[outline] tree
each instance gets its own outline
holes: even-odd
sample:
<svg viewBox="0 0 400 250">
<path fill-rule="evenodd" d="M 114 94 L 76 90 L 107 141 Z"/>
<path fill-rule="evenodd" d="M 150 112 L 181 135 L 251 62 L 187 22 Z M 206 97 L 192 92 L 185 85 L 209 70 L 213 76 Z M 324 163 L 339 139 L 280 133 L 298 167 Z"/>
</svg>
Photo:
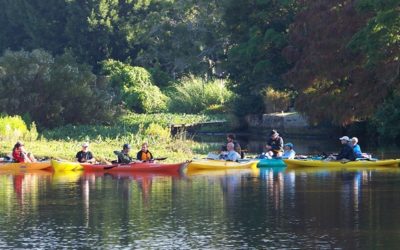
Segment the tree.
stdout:
<svg viewBox="0 0 400 250">
<path fill-rule="evenodd" d="M 54 0 L 50 1 L 42 0 L 4 0 L 0 2 L 0 17 L 2 25 L 0 33 L 0 50 L 1 52 L 8 48 L 16 50 L 23 48 L 29 50 L 38 48 L 42 48 L 55 54 L 62 54 L 66 45 L 65 26 L 68 14 L 66 8 L 66 0 Z"/>
<path fill-rule="evenodd" d="M 119 93 L 120 101 L 124 103 L 129 110 L 141 113 L 152 113 L 164 111 L 166 110 L 167 101 L 167 97 L 162 93 L 158 87 L 153 84 L 151 74 L 146 69 L 139 67 L 134 67 L 115 60 L 107 60 L 102 63 L 102 69 L 103 73 L 110 78 L 111 85 L 115 88 L 117 93 Z"/>
<path fill-rule="evenodd" d="M 368 118 L 376 111 L 376 107 L 390 94 L 391 89 L 394 85 L 392 81 L 388 81 L 387 74 L 395 69 L 398 62 L 393 65 L 391 58 L 398 58 L 398 47 L 390 46 L 391 50 L 385 50 L 385 57 L 389 55 L 389 59 L 369 60 L 376 57 L 364 48 L 370 48 L 369 41 L 360 42 L 367 32 L 373 37 L 372 29 L 368 28 L 377 16 L 377 12 L 365 11 L 357 11 L 359 1 L 337 0 L 333 1 L 329 0 L 313 1 L 309 0 L 304 2 L 303 10 L 299 13 L 290 29 L 290 43 L 285 50 L 285 54 L 290 61 L 295 65 L 285 76 L 291 86 L 299 92 L 295 103 L 296 109 L 306 114 L 312 122 L 330 121 L 335 124 L 345 125 L 357 120 Z M 382 48 L 386 46 L 382 40 L 372 47 Z M 383 27 L 389 27 L 383 23 Z"/>
<path fill-rule="evenodd" d="M 287 35 L 288 27 L 291 23 L 297 10 L 297 6 L 296 1 L 282 1 L 230 0 L 226 2 L 226 7 L 224 17 L 229 35 L 229 41 L 226 66 L 233 84 L 231 87 L 239 96 L 241 100 L 239 110 L 246 113 L 259 113 L 263 112 L 262 90 L 269 86 L 279 89 L 284 89 L 283 81 L 280 76 L 287 71 L 290 66 L 282 55 L 282 50 L 287 44 Z"/>
<path fill-rule="evenodd" d="M 144 20 L 140 24 L 145 29 L 142 29 L 143 34 L 139 35 L 137 43 L 140 50 L 135 61 L 138 65 L 167 73 L 171 79 L 177 79 L 184 75 L 189 75 L 189 73 L 211 77 L 219 73 L 217 71 L 218 64 L 224 59 L 224 47 L 226 43 L 223 32 L 222 11 L 219 1 L 202 0 L 198 1 L 192 0 L 177 0 L 163 3 L 156 2 L 149 7 L 149 10 Z M 166 85 L 166 83 L 161 83 L 161 85 Z"/>
<path fill-rule="evenodd" d="M 0 111 L 12 115 L 23 115 L 28 114 L 31 119 L 40 125 L 48 127 L 63 125 L 67 123 L 82 123 L 87 124 L 107 121 L 112 118 L 115 113 L 115 109 L 112 104 L 112 92 L 109 91 L 108 84 L 98 81 L 97 77 L 92 73 L 89 66 L 77 63 L 75 58 L 68 53 L 60 56 L 54 57 L 50 54 L 42 50 L 33 50 L 32 52 L 22 51 L 14 52 L 10 51 L 6 51 L 0 59 Z"/>
</svg>

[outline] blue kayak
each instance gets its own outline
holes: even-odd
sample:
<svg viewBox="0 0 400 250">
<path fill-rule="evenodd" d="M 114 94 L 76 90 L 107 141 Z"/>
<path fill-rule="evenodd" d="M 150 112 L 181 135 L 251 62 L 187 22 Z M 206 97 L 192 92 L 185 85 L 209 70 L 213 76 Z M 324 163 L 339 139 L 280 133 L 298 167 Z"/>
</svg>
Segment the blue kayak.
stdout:
<svg viewBox="0 0 400 250">
<path fill-rule="evenodd" d="M 258 168 L 267 167 L 286 167 L 286 166 L 285 162 L 281 159 L 262 159 L 258 162 L 257 166 Z"/>
</svg>

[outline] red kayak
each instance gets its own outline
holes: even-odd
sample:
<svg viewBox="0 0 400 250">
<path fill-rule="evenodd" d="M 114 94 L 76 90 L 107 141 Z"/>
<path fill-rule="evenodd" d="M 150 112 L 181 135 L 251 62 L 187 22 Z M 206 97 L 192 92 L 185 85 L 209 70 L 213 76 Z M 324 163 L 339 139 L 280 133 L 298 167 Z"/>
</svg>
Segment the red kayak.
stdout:
<svg viewBox="0 0 400 250">
<path fill-rule="evenodd" d="M 124 171 L 147 172 L 152 172 L 173 173 L 179 173 L 181 169 L 183 169 L 187 164 L 186 162 L 182 163 L 168 164 L 164 164 L 156 162 L 133 162 L 128 164 L 114 164 L 110 165 L 102 164 L 82 164 L 85 171 L 100 171 L 115 172 Z"/>
</svg>

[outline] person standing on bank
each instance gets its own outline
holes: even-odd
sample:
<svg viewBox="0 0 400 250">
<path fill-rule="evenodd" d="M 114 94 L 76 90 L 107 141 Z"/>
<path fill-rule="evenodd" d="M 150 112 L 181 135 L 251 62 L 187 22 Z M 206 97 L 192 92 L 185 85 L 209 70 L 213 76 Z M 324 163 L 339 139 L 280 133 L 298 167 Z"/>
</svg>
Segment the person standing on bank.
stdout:
<svg viewBox="0 0 400 250">
<path fill-rule="evenodd" d="M 93 156 L 92 152 L 88 150 L 89 146 L 89 143 L 86 142 L 82 144 L 82 148 L 81 151 L 77 152 L 76 157 L 77 161 L 81 163 L 90 163 L 94 164 L 96 161 L 94 157 Z"/>
<path fill-rule="evenodd" d="M 276 130 L 272 130 L 270 133 L 270 137 L 267 143 L 266 148 L 266 155 L 273 158 L 277 157 L 281 157 L 283 153 L 283 145 L 284 143 L 282 137 L 280 137 L 278 132 Z"/>
</svg>

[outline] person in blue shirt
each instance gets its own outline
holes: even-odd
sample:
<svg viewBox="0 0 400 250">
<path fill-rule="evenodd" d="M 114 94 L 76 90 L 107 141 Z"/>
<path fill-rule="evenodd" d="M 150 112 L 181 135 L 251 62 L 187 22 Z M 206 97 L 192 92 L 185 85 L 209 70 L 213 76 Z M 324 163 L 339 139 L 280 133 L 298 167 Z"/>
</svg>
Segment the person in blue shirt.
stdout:
<svg viewBox="0 0 400 250">
<path fill-rule="evenodd" d="M 366 153 L 362 153 L 361 149 L 358 143 L 358 139 L 357 137 L 354 137 L 351 139 L 351 143 L 353 147 L 353 150 L 356 156 L 356 158 L 365 158 L 370 159 L 373 157 L 370 154 Z"/>
<path fill-rule="evenodd" d="M 351 143 L 353 147 L 353 150 L 356 156 L 356 158 L 363 158 L 363 155 L 360 147 L 358 143 L 358 139 L 357 137 L 353 137 L 351 140 Z"/>
<path fill-rule="evenodd" d="M 282 157 L 284 159 L 294 159 L 295 157 L 296 152 L 293 149 L 293 144 L 291 143 L 286 143 L 284 146 L 284 151 Z"/>
</svg>

